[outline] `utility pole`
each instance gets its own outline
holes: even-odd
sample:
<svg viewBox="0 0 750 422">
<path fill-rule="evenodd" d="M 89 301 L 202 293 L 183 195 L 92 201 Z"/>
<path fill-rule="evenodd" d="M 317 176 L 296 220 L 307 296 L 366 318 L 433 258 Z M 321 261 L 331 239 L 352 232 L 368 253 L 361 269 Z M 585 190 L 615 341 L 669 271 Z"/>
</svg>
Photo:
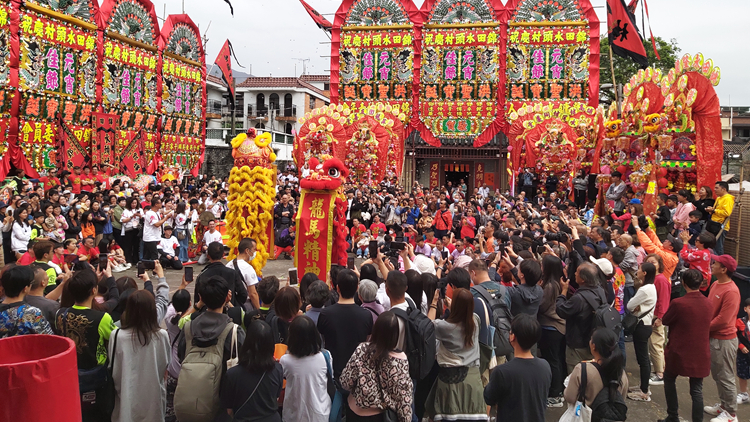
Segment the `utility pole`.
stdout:
<svg viewBox="0 0 750 422">
<path fill-rule="evenodd" d="M 291 58 L 294 60 L 301 61 L 303 65 L 303 69 L 302 74 L 303 75 L 307 74 L 306 69 L 306 63 L 310 61 L 309 57 L 305 59 L 301 58 Z M 296 66 L 295 68 L 295 77 L 296 75 Z"/>
</svg>

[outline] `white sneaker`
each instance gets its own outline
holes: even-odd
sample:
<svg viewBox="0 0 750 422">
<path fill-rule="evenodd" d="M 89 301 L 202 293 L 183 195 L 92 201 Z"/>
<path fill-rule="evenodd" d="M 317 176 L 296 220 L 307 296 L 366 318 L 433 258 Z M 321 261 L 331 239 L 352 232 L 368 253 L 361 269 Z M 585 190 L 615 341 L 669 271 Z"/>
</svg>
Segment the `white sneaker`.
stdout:
<svg viewBox="0 0 750 422">
<path fill-rule="evenodd" d="M 737 404 L 741 404 L 750 403 L 750 395 L 747 393 L 739 393 L 737 396 Z"/>
<path fill-rule="evenodd" d="M 715 405 L 711 406 L 704 406 L 704 412 L 710 415 L 714 416 L 718 416 L 724 411 L 720 403 L 716 403 Z"/>
<path fill-rule="evenodd" d="M 118 264 L 113 267 L 112 272 L 121 272 L 125 270 L 125 269 L 122 265 Z"/>
<path fill-rule="evenodd" d="M 124 265 L 126 269 L 129 269 L 133 266 L 129 263 L 125 263 Z"/>
<path fill-rule="evenodd" d="M 738 418 L 736 416 L 732 416 L 725 411 L 722 411 L 717 417 L 713 418 L 712 418 L 710 422 L 738 422 Z"/>
</svg>

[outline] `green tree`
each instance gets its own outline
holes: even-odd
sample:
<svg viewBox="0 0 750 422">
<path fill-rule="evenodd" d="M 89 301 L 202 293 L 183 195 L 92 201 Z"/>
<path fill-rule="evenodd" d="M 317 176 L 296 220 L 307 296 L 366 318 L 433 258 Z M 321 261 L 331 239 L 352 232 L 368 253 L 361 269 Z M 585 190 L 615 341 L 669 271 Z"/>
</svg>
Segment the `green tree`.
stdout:
<svg viewBox="0 0 750 422">
<path fill-rule="evenodd" d="M 675 39 L 667 41 L 659 37 L 655 37 L 656 48 L 660 56 L 660 60 L 656 59 L 650 39 L 644 39 L 643 42 L 649 64 L 652 67 L 660 69 L 665 73 L 674 67 L 675 62 L 679 57 L 680 50 Z M 624 58 L 614 54 L 613 59 L 615 77 L 617 84 L 624 85 L 640 69 L 639 65 L 629 58 Z M 600 40 L 600 84 L 612 84 L 612 73 L 610 68 L 609 49 L 609 44 L 607 36 L 605 34 Z M 614 102 L 614 92 L 612 88 L 600 89 L 600 102 L 608 104 Z"/>
</svg>

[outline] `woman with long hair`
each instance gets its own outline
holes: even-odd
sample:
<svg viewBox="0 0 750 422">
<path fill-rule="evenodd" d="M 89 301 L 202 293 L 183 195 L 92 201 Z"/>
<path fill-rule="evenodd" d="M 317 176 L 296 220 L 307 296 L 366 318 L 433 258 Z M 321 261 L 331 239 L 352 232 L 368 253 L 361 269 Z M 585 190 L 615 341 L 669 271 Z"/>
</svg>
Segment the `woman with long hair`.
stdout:
<svg viewBox="0 0 750 422">
<path fill-rule="evenodd" d="M 129 295 L 121 323 L 122 327 L 112 332 L 108 346 L 108 355 L 113 367 L 112 372 L 116 393 L 114 410 L 112 416 L 112 422 L 127 421 L 151 421 L 164 420 L 166 405 L 166 393 L 164 375 L 171 357 L 169 337 L 166 330 L 160 328 L 157 319 L 157 313 L 154 297 L 149 291 L 140 290 Z"/>
<path fill-rule="evenodd" d="M 22 255 L 26 253 L 31 236 L 32 231 L 31 226 L 28 222 L 28 218 L 29 212 L 27 207 L 23 207 L 15 209 L 13 216 L 14 221 L 12 225 L 11 234 L 11 248 L 15 255 L 16 260 L 20 259 Z"/>
<path fill-rule="evenodd" d="M 282 418 L 287 421 L 327 422 L 331 411 L 331 399 L 327 393 L 328 365 L 328 359 L 321 351 L 321 338 L 312 320 L 306 316 L 296 316 L 289 327 L 288 353 L 281 357 L 280 361 L 286 381 L 286 386 Z"/>
<path fill-rule="evenodd" d="M 555 255 L 545 255 L 542 261 L 543 298 L 538 311 L 538 319 L 542 328 L 539 346 L 540 357 L 544 359 L 549 363 L 552 374 L 552 380 L 548 397 L 548 407 L 563 407 L 563 381 L 567 374 L 565 355 L 565 321 L 556 313 L 556 299 L 561 293 L 560 281 L 564 275 L 563 262 Z"/>
<path fill-rule="evenodd" d="M 435 293 L 427 316 L 435 323 L 435 336 L 438 343 L 436 358 L 439 367 L 438 378 L 428 396 L 425 405 L 426 414 L 434 420 L 452 420 L 463 419 L 478 420 L 487 414 L 479 368 L 480 357 L 479 342 L 480 319 L 474 312 L 474 298 L 468 289 L 458 288 L 453 291 L 452 300 L 445 300 L 451 315 L 445 320 L 436 320 L 437 304 L 439 297 L 439 290 Z"/>
<path fill-rule="evenodd" d="M 188 215 L 185 202 L 179 202 L 176 207 L 175 211 L 174 220 L 175 225 L 174 228 L 174 234 L 177 238 L 179 243 L 179 248 L 178 257 L 181 262 L 184 263 L 188 261 L 188 245 L 189 241 L 188 222 Z"/>
<path fill-rule="evenodd" d="M 78 210 L 74 207 L 70 207 L 65 214 L 65 220 L 67 224 L 67 229 L 65 229 L 65 235 L 66 239 L 79 239 L 81 231 L 80 221 L 78 217 Z"/>
<path fill-rule="evenodd" d="M 384 412 L 389 409 L 395 411 L 400 422 L 412 421 L 412 381 L 409 375 L 408 362 L 405 353 L 396 349 L 399 337 L 399 325 L 398 318 L 391 310 L 381 314 L 375 322 L 369 342 L 361 343 L 350 358 L 340 377 L 342 387 L 350 392 L 348 399 L 347 422 L 374 422 L 383 420 Z"/>
<path fill-rule="evenodd" d="M 640 319 L 632 334 L 636 358 L 640 368 L 640 385 L 631 389 L 628 395 L 629 399 L 637 401 L 651 401 L 649 393 L 649 386 L 651 366 L 648 346 L 648 342 L 652 332 L 652 323 L 657 297 L 656 289 L 654 285 L 657 269 L 655 265 L 645 261 L 637 272 L 637 277 L 642 283 L 635 295 L 627 304 L 628 311 Z"/>
<path fill-rule="evenodd" d="M 594 358 L 592 362 L 586 362 L 586 371 L 587 381 L 585 393 L 585 404 L 590 406 L 596 397 L 603 388 L 617 388 L 623 396 L 628 388 L 628 380 L 624 370 L 625 358 L 618 346 L 619 337 L 612 330 L 605 328 L 597 328 L 593 333 L 589 344 L 590 350 Z M 578 396 L 581 378 L 581 368 L 583 364 L 579 362 L 570 375 L 569 383 L 564 392 L 565 402 L 571 405 L 575 404 Z"/>
<path fill-rule="evenodd" d="M 140 208 L 140 203 L 137 197 L 132 197 L 126 200 L 126 206 L 121 215 L 120 220 L 123 226 L 124 234 L 121 238 L 123 251 L 127 262 L 131 264 L 136 264 L 139 260 L 139 226 L 142 215 Z"/>
<path fill-rule="evenodd" d="M 82 213 L 81 222 L 81 235 L 83 239 L 90 237 L 94 239 L 96 235 L 95 232 L 94 218 L 94 214 L 90 211 L 86 211 Z"/>
<path fill-rule="evenodd" d="M 237 421 L 272 422 L 281 422 L 281 417 L 278 411 L 278 398 L 282 390 L 283 380 L 284 375 L 282 365 L 274 360 L 274 343 L 272 329 L 265 321 L 253 320 L 248 327 L 247 335 L 254 340 L 244 342 L 240 351 L 238 365 L 228 370 L 222 380 L 220 396 L 222 407 Z"/>
<path fill-rule="evenodd" d="M 701 221 L 705 224 L 705 222 L 709 220 L 710 214 L 706 210 L 707 207 L 714 207 L 715 201 L 711 187 L 707 186 L 702 186 L 699 190 L 697 199 L 693 203 L 697 210 L 702 213 Z"/>
</svg>

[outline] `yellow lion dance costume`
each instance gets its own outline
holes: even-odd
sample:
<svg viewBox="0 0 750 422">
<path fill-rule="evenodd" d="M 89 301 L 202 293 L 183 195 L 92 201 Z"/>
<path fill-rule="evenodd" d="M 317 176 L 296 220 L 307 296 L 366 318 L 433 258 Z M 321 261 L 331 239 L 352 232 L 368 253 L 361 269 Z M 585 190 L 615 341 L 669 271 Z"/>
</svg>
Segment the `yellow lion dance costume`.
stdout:
<svg viewBox="0 0 750 422">
<path fill-rule="evenodd" d="M 243 238 L 251 238 L 257 241 L 257 255 L 250 263 L 260 276 L 269 256 L 269 229 L 273 224 L 273 212 L 275 193 L 275 169 L 272 163 L 276 160 L 276 155 L 270 147 L 271 133 L 266 133 L 256 136 L 255 128 L 251 128 L 245 133 L 236 136 L 231 142 L 233 149 L 232 154 L 235 165 L 230 172 L 229 183 L 228 211 L 226 215 L 226 222 L 228 239 L 227 244 L 230 250 L 228 260 L 234 259 L 237 253 L 237 247 Z"/>
</svg>

